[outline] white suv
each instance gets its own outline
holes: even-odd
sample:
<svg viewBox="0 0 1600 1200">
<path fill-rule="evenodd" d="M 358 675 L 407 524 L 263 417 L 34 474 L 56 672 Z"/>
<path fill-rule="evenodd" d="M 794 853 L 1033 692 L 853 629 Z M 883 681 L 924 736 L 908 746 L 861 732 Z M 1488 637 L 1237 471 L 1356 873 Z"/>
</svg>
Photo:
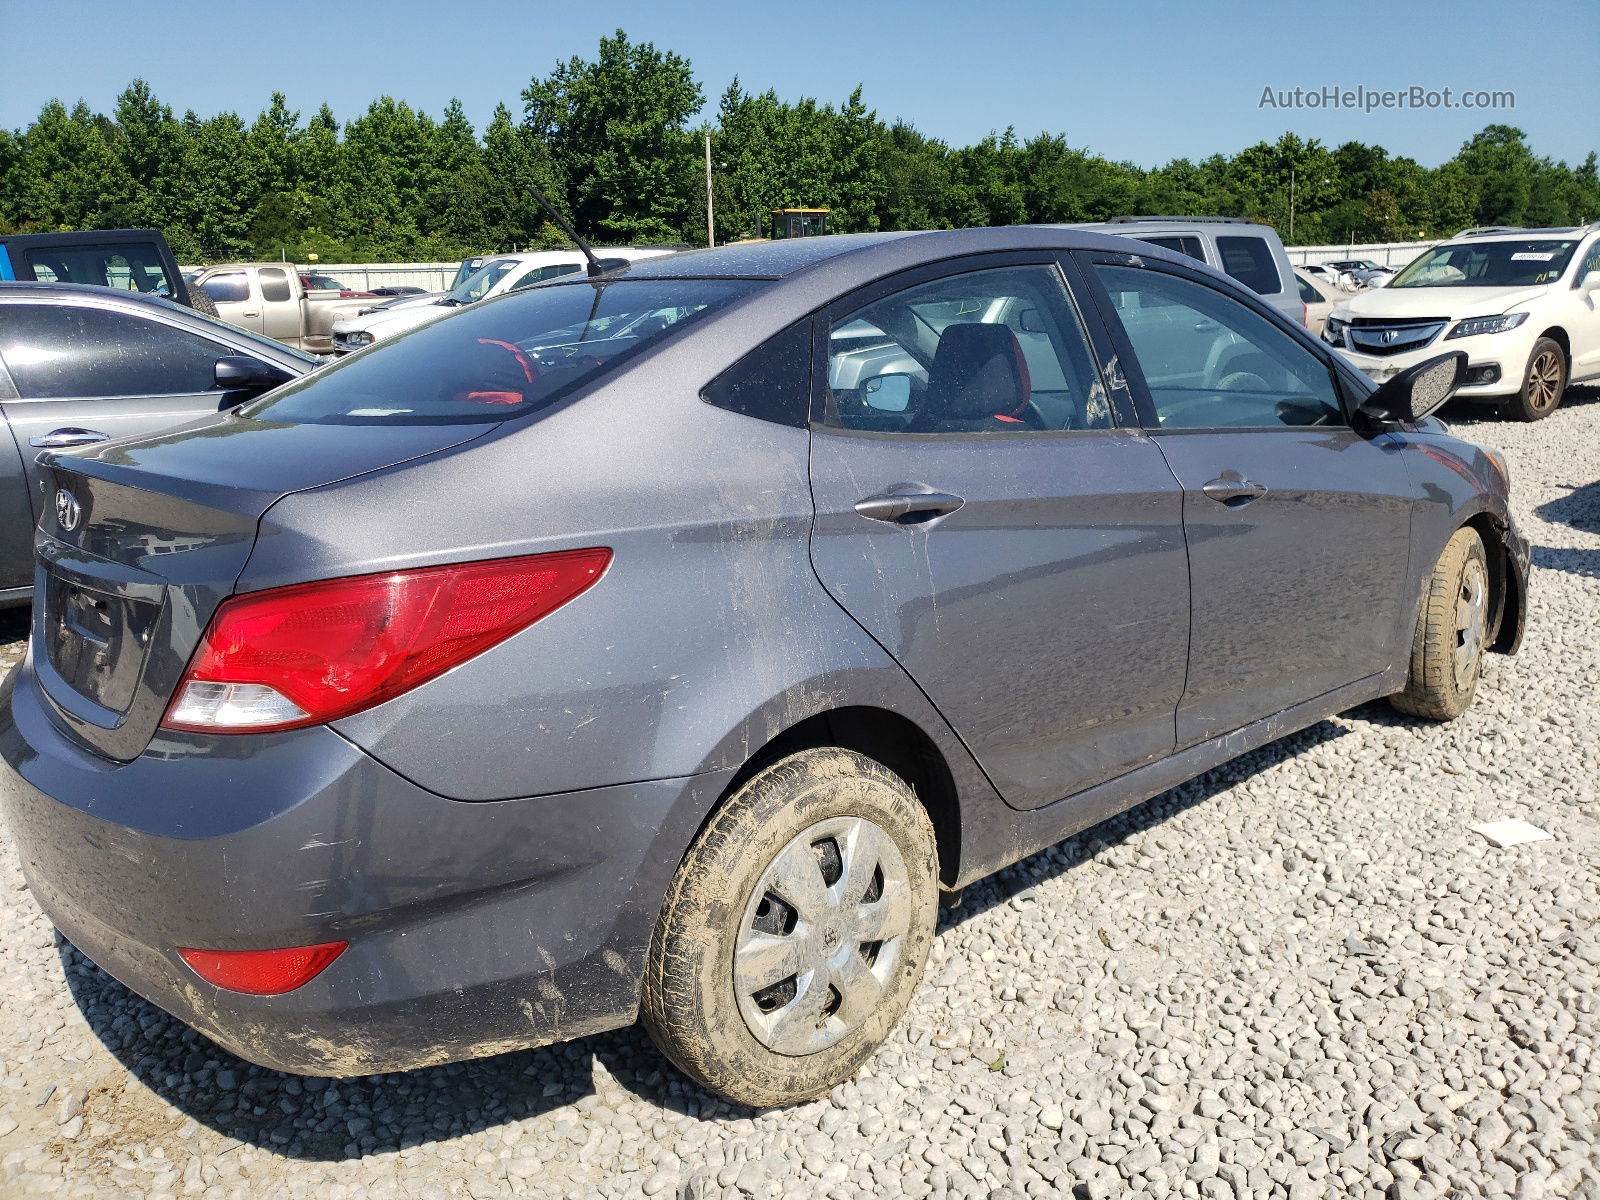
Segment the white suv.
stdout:
<svg viewBox="0 0 1600 1200">
<path fill-rule="evenodd" d="M 1460 396 L 1501 399 L 1520 420 L 1538 420 L 1554 410 L 1569 382 L 1600 378 L 1600 222 L 1572 229 L 1472 228 L 1420 255 L 1385 287 L 1363 293 L 1336 306 L 1328 318 L 1322 336 L 1377 383 L 1440 352 L 1462 350 L 1470 356 Z"/>
<path fill-rule="evenodd" d="M 522 289 L 546 279 L 584 271 L 587 261 L 580 250 L 499 254 L 486 257 L 476 271 L 458 281 L 455 287 L 442 297 L 420 305 L 375 310 L 335 322 L 332 327 L 334 354 L 344 355 L 441 319 L 463 306 Z M 604 266 L 672 253 L 672 248 L 644 247 L 600 248 L 595 251 Z"/>
</svg>

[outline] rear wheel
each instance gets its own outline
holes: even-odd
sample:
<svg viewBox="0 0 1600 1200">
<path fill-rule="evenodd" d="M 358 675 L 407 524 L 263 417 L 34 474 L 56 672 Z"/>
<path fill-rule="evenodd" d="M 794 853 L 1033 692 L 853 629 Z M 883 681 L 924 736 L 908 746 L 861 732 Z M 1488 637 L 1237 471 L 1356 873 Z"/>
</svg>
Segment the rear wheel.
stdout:
<svg viewBox="0 0 1600 1200">
<path fill-rule="evenodd" d="M 764 1108 L 809 1100 L 851 1077 L 901 1018 L 922 975 L 935 926 L 938 876 L 934 837 L 926 811 L 903 781 L 876 762 L 849 751 L 822 749 L 799 752 L 756 776 L 728 801 L 692 845 L 671 886 L 652 942 L 642 1005 L 643 1022 L 657 1045 L 683 1071 L 708 1088 L 741 1103 Z"/>
<path fill-rule="evenodd" d="M 1511 410 L 1517 418 L 1526 421 L 1535 421 L 1549 415 L 1559 404 L 1566 386 L 1566 359 L 1560 344 L 1549 338 L 1539 338 L 1533 347 L 1525 372 L 1522 388 L 1512 399 Z"/>
<path fill-rule="evenodd" d="M 1488 625 L 1492 610 L 1491 582 L 1482 537 L 1472 528 L 1462 528 L 1452 536 L 1437 564 L 1425 594 L 1414 637 L 1409 674 L 1405 690 L 1390 698 L 1392 705 L 1403 713 L 1434 720 L 1450 720 L 1462 714 L 1473 700 L 1490 631 Z"/>
</svg>

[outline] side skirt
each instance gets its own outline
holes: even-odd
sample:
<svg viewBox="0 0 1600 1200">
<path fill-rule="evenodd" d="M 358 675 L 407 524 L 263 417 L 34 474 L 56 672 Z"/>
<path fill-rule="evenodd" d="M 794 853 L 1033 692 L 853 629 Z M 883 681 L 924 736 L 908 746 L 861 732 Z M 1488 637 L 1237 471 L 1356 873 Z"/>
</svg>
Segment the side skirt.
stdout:
<svg viewBox="0 0 1600 1200">
<path fill-rule="evenodd" d="M 959 889 L 1070 836 L 1110 818 L 1248 752 L 1366 702 L 1394 693 L 1404 685 L 1404 675 L 1392 670 L 1364 678 L 1147 765 L 1036 810 L 1015 811 L 1009 845 L 999 839 L 985 839 L 985 848 L 1001 851 L 993 861 L 964 862 L 952 889 Z"/>
</svg>

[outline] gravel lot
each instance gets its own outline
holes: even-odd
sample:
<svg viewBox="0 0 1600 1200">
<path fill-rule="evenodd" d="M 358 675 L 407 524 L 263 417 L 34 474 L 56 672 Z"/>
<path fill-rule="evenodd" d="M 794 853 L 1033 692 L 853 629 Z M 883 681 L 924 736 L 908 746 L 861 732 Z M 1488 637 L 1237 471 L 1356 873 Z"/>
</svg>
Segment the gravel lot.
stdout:
<svg viewBox="0 0 1600 1200">
<path fill-rule="evenodd" d="M 945 915 L 925 985 L 906 1022 L 858 1080 L 793 1111 L 737 1111 L 684 1083 L 634 1029 L 553 1048 L 412 1073 L 332 1082 L 279 1075 L 240 1062 L 125 990 L 57 938 L 28 895 L 8 841 L 0 849 L 0 1195 L 275 1197 L 501 1196 L 832 1197 L 1015 1196 L 1600 1197 L 1600 465 L 1600 392 L 1587 390 L 1537 426 L 1460 419 L 1457 428 L 1505 448 L 1536 567 L 1527 643 L 1518 660 L 1493 659 L 1472 711 L 1448 727 L 1422 725 L 1369 705 L 1268 747 L 1002 873 Z M 1549 830 L 1552 840 L 1499 850 L 1468 824 L 1518 816 Z M 0 669 L 20 657 L 23 623 L 0 614 Z"/>
</svg>

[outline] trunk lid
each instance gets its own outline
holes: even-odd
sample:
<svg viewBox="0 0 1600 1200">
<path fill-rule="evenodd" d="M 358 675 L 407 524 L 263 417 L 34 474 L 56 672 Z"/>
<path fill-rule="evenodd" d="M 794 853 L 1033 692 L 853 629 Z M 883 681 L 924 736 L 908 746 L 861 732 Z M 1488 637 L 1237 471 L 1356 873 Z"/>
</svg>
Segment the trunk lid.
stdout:
<svg viewBox="0 0 1600 1200">
<path fill-rule="evenodd" d="M 216 606 L 231 593 L 256 541 L 259 517 L 281 497 L 450 448 L 481 435 L 494 425 L 356 425 L 271 423 L 222 414 L 174 430 L 95 446 L 88 450 L 41 455 L 40 462 L 48 499 L 37 537 L 36 602 L 32 651 L 34 667 L 58 720 L 79 742 L 108 758 L 127 761 L 142 752 L 159 724 L 169 700 Z"/>
</svg>

